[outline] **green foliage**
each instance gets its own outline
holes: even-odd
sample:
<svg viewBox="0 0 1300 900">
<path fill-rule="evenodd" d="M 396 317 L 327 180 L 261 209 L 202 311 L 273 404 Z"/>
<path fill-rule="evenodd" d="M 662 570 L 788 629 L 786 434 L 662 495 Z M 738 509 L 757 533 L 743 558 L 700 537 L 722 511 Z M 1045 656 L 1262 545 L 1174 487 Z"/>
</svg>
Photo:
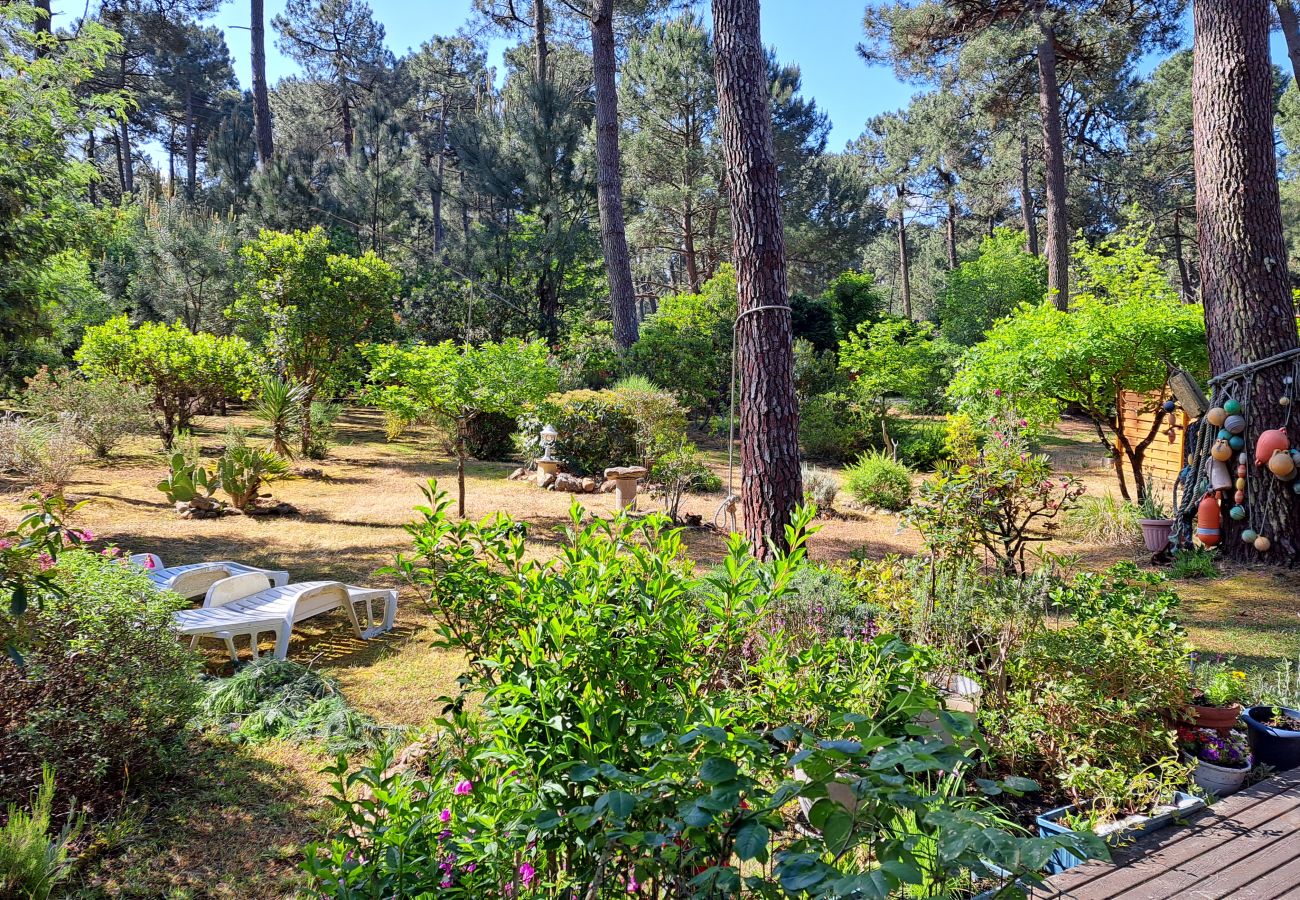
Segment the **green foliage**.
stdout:
<svg viewBox="0 0 1300 900">
<path fill-rule="evenodd" d="M 308 404 L 306 412 L 307 429 L 300 429 L 300 444 L 304 457 L 314 460 L 322 460 L 327 457 L 336 433 L 335 425 L 344 408 L 341 402 L 317 399 Z"/>
<path fill-rule="evenodd" d="M 1217 578 L 1220 574 L 1218 569 L 1216 552 L 1211 549 L 1197 547 L 1175 551 L 1169 573 L 1171 578 L 1182 580 L 1194 580 L 1204 578 Z"/>
<path fill-rule="evenodd" d="M 874 278 L 870 272 L 846 271 L 835 277 L 822 294 L 822 298 L 831 308 L 835 329 L 841 340 L 859 332 L 862 325 L 878 322 L 889 306 L 878 290 Z"/>
<path fill-rule="evenodd" d="M 267 431 L 275 452 L 285 457 L 292 456 L 290 442 L 296 432 L 301 419 L 308 394 L 307 387 L 276 376 L 263 376 L 258 383 L 256 401 L 251 413 L 262 422 Z"/>
<path fill-rule="evenodd" d="M 239 246 L 241 239 L 241 224 L 190 200 L 176 198 L 152 200 L 141 208 L 129 233 L 135 264 L 126 294 L 142 318 L 166 322 L 180 321 L 191 331 L 224 332 L 229 328 L 223 313 L 234 299 Z"/>
<path fill-rule="evenodd" d="M 998 227 L 992 235 L 984 238 L 975 257 L 962 263 L 947 275 L 947 282 L 937 300 L 936 313 L 944 337 L 958 346 L 970 346 L 982 340 L 986 331 L 1021 306 L 1040 304 L 1047 293 L 1047 275 L 1045 258 L 1027 253 L 1025 233 L 1008 227 Z"/>
<path fill-rule="evenodd" d="M 76 465 L 84 459 L 83 444 L 78 435 L 77 421 L 70 413 L 63 413 L 41 419 L 12 416 L 0 416 L 0 469 L 19 474 L 30 484 L 48 492 L 60 492 L 71 478 Z"/>
<path fill-rule="evenodd" d="M 1194 702 L 1203 705 L 1225 707 L 1235 704 L 1249 704 L 1257 699 L 1253 692 L 1255 688 L 1246 672 L 1236 668 L 1234 659 L 1210 661 L 1197 659 L 1193 672 Z"/>
<path fill-rule="evenodd" d="M 826 297 L 811 298 L 798 292 L 790 295 L 789 304 L 791 308 L 792 329 L 795 340 L 808 342 L 815 350 L 822 352 L 833 351 L 838 343 L 838 338 L 832 306 Z"/>
<path fill-rule="evenodd" d="M 658 454 L 649 473 L 649 477 L 653 492 L 662 497 L 665 515 L 673 522 L 678 522 L 681 501 L 687 492 L 708 488 L 719 480 L 704 463 L 695 445 L 684 439 L 679 446 L 664 451 Z"/>
<path fill-rule="evenodd" d="M 951 452 L 947 442 L 947 428 L 945 422 L 920 419 L 897 419 L 890 423 L 890 435 L 894 442 L 899 460 L 913 470 L 922 471 L 934 469 L 938 464 L 952 460 Z"/>
<path fill-rule="evenodd" d="M 743 540 L 733 536 L 724 565 L 705 577 L 692 576 L 679 535 L 660 517 L 586 521 L 575 507 L 562 553 L 552 561 L 526 560 L 524 534 L 502 514 L 474 525 L 447 517 L 448 501 L 431 489 L 420 520 L 409 527 L 418 555 L 399 559 L 397 570 L 428 594 L 445 644 L 471 660 L 462 688 L 482 697 L 478 725 L 457 714 L 440 723 L 448 742 L 434 753 L 428 778 L 392 776 L 386 755 L 353 775 L 343 760 L 331 770 L 344 826 L 306 862 L 315 888 L 330 897 L 406 895 L 481 896 L 501 894 L 506 883 L 552 897 L 578 888 L 603 898 L 626 894 L 639 881 L 679 893 L 781 897 L 797 892 L 827 893 L 834 886 L 897 892 L 905 885 L 954 885 L 995 863 L 1018 873 L 1042 866 L 1059 841 L 1015 837 L 1003 829 L 983 795 L 1032 789 L 1025 779 L 967 783 L 971 760 L 960 746 L 974 742 L 971 719 L 940 711 L 936 692 L 924 680 L 929 655 L 891 640 L 828 638 L 797 646 L 766 621 L 803 567 L 805 513 L 787 534 L 793 551 L 759 563 Z M 783 824 L 786 807 L 803 797 L 816 831 L 794 836 Z M 852 782 L 854 812 L 829 798 L 846 781 Z M 780 724 L 795 709 L 822 729 Z M 953 741 L 914 723 L 928 714 Z M 1095 844 L 1071 837 L 1067 845 L 1100 853 Z M 788 779 L 793 764 L 805 780 Z M 362 801 L 352 788 L 370 787 Z"/>
<path fill-rule="evenodd" d="M 629 353 L 630 367 L 676 395 L 683 404 L 694 413 L 725 406 L 730 376 L 733 329 L 737 307 L 735 272 L 730 266 L 723 266 L 702 288 L 699 294 L 686 293 L 664 297 L 659 302 L 658 311 L 641 324 L 639 340 Z"/>
<path fill-rule="evenodd" d="M 863 405 L 883 418 L 890 397 L 900 396 L 914 412 L 934 412 L 942 409 L 945 391 L 953 373 L 953 362 L 957 354 L 956 348 L 937 333 L 933 325 L 892 318 L 850 334 L 840 347 L 840 365 L 853 376 L 853 389 Z"/>
<path fill-rule="evenodd" d="M 154 588 L 144 573 L 113 555 L 74 549 L 60 553 L 38 608 L 28 614 L 30 622 L 24 667 L 0 666 L 0 709 L 5 710 L 8 746 L 0 761 L 0 795 L 9 800 L 25 800 L 28 792 L 41 782 L 43 765 L 53 766 L 61 793 L 92 809 L 116 802 L 129 785 L 142 784 L 159 773 L 180 744 L 184 725 L 191 717 L 198 698 L 198 658 L 178 641 L 171 629 L 172 613 L 186 604 L 182 598 Z"/>
<path fill-rule="evenodd" d="M 173 452 L 169 458 L 169 475 L 156 486 L 158 490 L 164 493 L 170 503 L 188 503 L 196 499 L 211 500 L 222 484 L 218 472 L 210 472 L 197 460 L 182 452 Z"/>
<path fill-rule="evenodd" d="M 830 473 L 813 466 L 806 465 L 801 467 L 801 479 L 804 495 L 804 502 L 817 507 L 819 513 L 829 514 L 833 512 L 835 499 L 838 494 L 840 487 L 836 478 Z"/>
<path fill-rule="evenodd" d="M 60 588 L 53 568 L 65 546 L 74 546 L 86 539 L 86 533 L 68 528 L 64 521 L 81 507 L 70 506 L 62 496 L 33 493 L 27 502 L 19 507 L 21 517 L 16 526 L 0 535 L 0 597 L 4 597 L 5 607 L 0 614 L 0 641 L 6 654 L 14 664 L 20 667 L 25 663 L 22 654 L 34 640 L 33 633 L 35 626 L 29 612 L 32 604 L 41 609 L 47 596 L 59 594 Z"/>
<path fill-rule="evenodd" d="M 514 436 L 516 429 L 516 418 L 510 414 L 497 412 L 481 412 L 470 416 L 467 422 L 465 434 L 466 452 L 470 457 L 481 460 L 501 460 L 508 459 L 514 451 Z"/>
<path fill-rule="evenodd" d="M 221 488 L 230 498 L 231 506 L 242 512 L 249 508 L 256 500 L 263 486 L 287 474 L 289 466 L 286 460 L 271 449 L 251 446 L 239 439 L 229 444 L 216 465 L 216 476 Z"/>
<path fill-rule="evenodd" d="M 98 458 L 106 458 L 126 438 L 148 424 L 147 399 L 135 386 L 112 376 L 91 380 L 65 369 L 54 372 L 43 366 L 33 377 L 27 379 L 22 401 L 29 414 L 46 418 L 66 413 L 71 418 L 74 435 Z"/>
<path fill-rule="evenodd" d="M 1183 303 L 1166 279 L 1160 262 L 1146 250 L 1147 232 L 1130 228 L 1093 247 L 1078 242 L 1074 254 L 1076 291 L 1068 314 L 1048 303 L 1022 307 L 989 331 L 984 341 L 967 350 L 949 392 L 963 410 L 980 420 L 1010 404 L 1032 427 L 1054 422 L 1066 404 L 1077 408 L 1096 425 L 1106 452 L 1128 462 L 1141 498 L 1146 484 L 1138 454 L 1155 436 L 1120 434 L 1123 420 L 1114 415 L 1121 391 L 1164 395 L 1171 363 L 1197 375 L 1207 372 L 1205 325 L 1200 306 Z M 1121 474 L 1121 493 L 1127 496 L 1127 486 Z"/>
<path fill-rule="evenodd" d="M 885 510 L 896 511 L 904 509 L 909 503 L 912 488 L 909 469 L 883 452 L 874 450 L 861 455 L 856 462 L 845 470 L 845 490 L 859 503 Z"/>
<path fill-rule="evenodd" d="M 985 551 L 1002 571 L 1010 575 L 1026 572 L 1026 551 L 1034 544 L 1049 540 L 1059 526 L 1060 518 L 1083 493 L 1083 486 L 1072 476 L 1054 474 L 1046 456 L 1029 454 L 1015 435 L 988 444 L 976 457 L 942 469 L 922 484 L 917 501 L 909 511 L 908 521 L 920 532 L 928 552 L 942 558 L 971 559 Z"/>
<path fill-rule="evenodd" d="M 1012 689 L 1004 706 L 990 710 L 989 733 L 996 755 L 1011 769 L 1039 779 L 1074 802 L 1092 803 L 1100 798 L 1090 792 L 1103 783 L 1125 778 L 1134 784 L 1110 812 L 1135 811 L 1154 798 L 1138 788 L 1143 783 L 1156 793 L 1186 781 L 1186 770 L 1178 760 L 1171 723 L 1180 717 L 1192 694 L 1188 640 L 1176 620 L 1178 598 L 1159 575 L 1141 573 L 1129 562 L 1104 573 L 1084 573 L 1056 597 L 1074 621 L 1069 626 L 1036 630 L 1012 662 Z"/>
<path fill-rule="evenodd" d="M 241 338 L 192 333 L 179 323 L 168 325 L 147 322 L 133 328 L 124 315 L 88 329 L 75 357 L 90 378 L 114 377 L 137 387 L 149 400 L 157 432 L 169 449 L 175 431 L 189 429 L 194 415 L 221 402 L 249 394 L 253 386 L 254 361 L 250 346 Z"/>
<path fill-rule="evenodd" d="M 82 820 L 71 816 L 57 834 L 52 833 L 55 782 L 53 773 L 47 766 L 43 773 L 43 780 L 26 809 L 15 803 L 9 803 L 6 822 L 0 829 L 0 896 L 27 898 L 31 900 L 47 900 L 72 871 L 71 846 L 77 839 L 83 826 Z"/>
<path fill-rule="evenodd" d="M 551 395 L 529 407 L 519 416 L 518 427 L 523 455 L 530 460 L 541 456 L 540 429 L 547 424 L 554 426 L 559 434 L 553 454 L 575 472 L 599 474 L 607 467 L 639 464 L 641 458 L 637 443 L 638 426 L 623 395 L 611 390 L 598 391 L 580 390 Z"/>
<path fill-rule="evenodd" d="M 194 723 L 197 727 L 217 729 L 234 741 L 256 743 L 274 739 L 282 739 L 300 743 L 320 743 L 328 753 L 349 754 L 374 749 L 386 742 L 389 732 L 368 716 L 351 707 L 341 693 L 337 681 L 292 661 L 263 658 L 239 668 L 233 677 L 214 682 L 201 702 Z"/>
<path fill-rule="evenodd" d="M 847 388 L 847 381 L 838 368 L 838 357 L 834 349 L 820 350 L 807 340 L 796 339 L 793 346 L 794 352 L 794 377 L 796 394 L 802 403 L 815 396 Z"/>
<path fill-rule="evenodd" d="M 614 340 L 612 322 L 604 320 L 578 322 L 571 328 L 559 354 L 562 388 L 566 390 L 577 389 L 600 389 L 610 386 L 624 368 L 624 361 Z"/>
<path fill-rule="evenodd" d="M 840 462 L 852 458 L 870 448 L 875 443 L 874 431 L 878 423 L 863 414 L 860 408 L 845 394 L 836 392 L 812 396 L 803 401 L 800 406 L 799 439 L 801 453 L 806 458 L 831 462 Z"/>
<path fill-rule="evenodd" d="M 1064 518 L 1062 531 L 1069 537 L 1089 543 L 1111 546 L 1125 546 L 1133 544 L 1140 533 L 1138 524 L 1139 512 L 1137 506 L 1108 492 L 1100 497 L 1081 497 L 1073 508 L 1069 510 Z"/>
<path fill-rule="evenodd" d="M 687 420 L 686 412 L 674 395 L 661 389 L 643 376 L 630 376 L 619 381 L 612 387 L 637 427 L 635 432 L 637 447 L 643 465 L 650 466 L 661 453 L 677 449 L 685 440 Z"/>
</svg>

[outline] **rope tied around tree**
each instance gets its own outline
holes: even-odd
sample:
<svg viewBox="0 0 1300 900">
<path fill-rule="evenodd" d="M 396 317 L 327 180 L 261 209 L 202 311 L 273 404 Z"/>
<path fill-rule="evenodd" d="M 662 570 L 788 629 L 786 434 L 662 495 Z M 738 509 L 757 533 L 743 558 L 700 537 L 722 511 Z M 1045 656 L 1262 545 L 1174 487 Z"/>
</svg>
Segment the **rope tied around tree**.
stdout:
<svg viewBox="0 0 1300 900">
<path fill-rule="evenodd" d="M 1187 462 L 1177 479 L 1173 501 L 1175 522 L 1171 535 L 1171 543 L 1176 547 L 1190 546 L 1198 504 L 1212 490 L 1207 467 L 1217 436 L 1216 427 L 1203 415 L 1187 429 L 1194 434 L 1186 454 Z M 1290 366 L 1290 374 L 1282 380 L 1289 388 L 1300 380 L 1300 348 L 1294 348 L 1257 361 L 1243 364 L 1211 378 L 1208 383 L 1215 398 L 1253 398 L 1256 379 L 1260 373 L 1285 366 Z M 1275 478 L 1248 475 L 1245 479 L 1244 500 L 1242 504 L 1246 511 L 1244 528 L 1254 530 L 1256 510 L 1290 488 L 1291 483 Z M 1240 414 L 1245 420 L 1244 435 L 1252 434 L 1253 402 L 1243 402 Z M 1281 428 L 1289 429 L 1295 402 L 1285 404 Z M 1244 453 L 1248 460 L 1253 449 L 1243 443 L 1243 447 L 1229 459 L 1238 460 Z"/>
</svg>

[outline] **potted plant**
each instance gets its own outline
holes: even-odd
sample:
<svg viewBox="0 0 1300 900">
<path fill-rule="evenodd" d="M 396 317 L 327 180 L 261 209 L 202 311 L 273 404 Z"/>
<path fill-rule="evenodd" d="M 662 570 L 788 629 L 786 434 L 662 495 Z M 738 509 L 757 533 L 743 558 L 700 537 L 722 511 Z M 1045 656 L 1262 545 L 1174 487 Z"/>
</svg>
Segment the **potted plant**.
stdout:
<svg viewBox="0 0 1300 900">
<path fill-rule="evenodd" d="M 1145 548 L 1152 553 L 1161 553 L 1168 548 L 1174 521 L 1168 514 L 1168 509 L 1155 487 L 1148 478 L 1148 487 L 1139 505 L 1139 524 L 1142 529 Z"/>
<path fill-rule="evenodd" d="M 1105 768 L 1086 763 L 1076 766 L 1064 782 L 1067 790 L 1075 796 L 1085 792 L 1090 799 L 1047 811 L 1036 818 L 1040 836 L 1045 838 L 1070 833 L 1091 832 L 1113 846 L 1166 826 L 1179 816 L 1205 808 L 1204 800 L 1182 791 L 1174 789 L 1173 785 L 1184 783 L 1188 767 L 1171 757 L 1135 773 L 1123 767 Z M 1084 859 L 1064 849 L 1057 849 L 1049 860 L 1046 870 L 1048 874 L 1055 874 L 1083 863 Z"/>
<path fill-rule="evenodd" d="M 1300 765 L 1300 711 L 1285 707 L 1258 706 L 1248 709 L 1241 717 L 1247 728 L 1247 738 L 1254 761 L 1281 771 L 1292 769 Z"/>
<path fill-rule="evenodd" d="M 1216 729 L 1222 736 L 1235 726 L 1241 714 L 1243 704 L 1249 701 L 1252 688 L 1245 673 L 1218 662 L 1210 663 L 1195 662 L 1193 674 L 1194 680 L 1193 704 L 1187 712 L 1193 727 Z"/>
<path fill-rule="evenodd" d="M 1189 758 L 1196 762 L 1196 767 L 1192 775 L 1194 782 L 1206 792 L 1219 797 L 1227 796 L 1241 789 L 1251 768 L 1251 756 L 1246 737 L 1241 731 L 1233 730 L 1224 735 L 1213 729 L 1179 729 L 1180 743 Z"/>
</svg>

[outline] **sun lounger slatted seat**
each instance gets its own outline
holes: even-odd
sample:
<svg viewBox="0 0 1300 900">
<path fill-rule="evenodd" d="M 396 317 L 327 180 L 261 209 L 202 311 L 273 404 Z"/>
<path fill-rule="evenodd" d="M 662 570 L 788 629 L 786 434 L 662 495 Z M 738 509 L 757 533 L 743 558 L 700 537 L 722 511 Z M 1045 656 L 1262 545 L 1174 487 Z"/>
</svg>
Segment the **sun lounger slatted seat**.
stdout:
<svg viewBox="0 0 1300 900">
<path fill-rule="evenodd" d="M 231 561 L 202 562 L 170 567 L 162 567 L 160 558 L 152 554 L 137 554 L 130 558 L 132 562 L 142 566 L 155 586 L 163 590 L 168 590 L 190 599 L 204 594 L 218 581 L 236 575 L 254 573 L 264 576 L 268 585 L 283 586 L 289 582 L 289 572 L 263 569 Z M 146 559 L 152 564 L 152 568 L 147 564 Z"/>
<path fill-rule="evenodd" d="M 397 592 L 392 590 L 359 588 L 332 581 L 314 581 L 266 588 L 258 572 L 237 575 L 217 582 L 209 589 L 203 608 L 174 613 L 173 625 L 179 633 L 193 638 L 212 637 L 224 641 L 233 659 L 237 661 L 233 637 L 248 636 L 256 659 L 258 635 L 270 632 L 276 635 L 275 658 L 286 659 L 293 626 L 301 621 L 342 607 L 347 613 L 356 635 L 365 640 L 392 629 L 396 614 Z M 376 601 L 383 602 L 383 618 L 377 623 L 374 606 Z M 358 616 L 358 605 L 363 606 L 364 616 Z"/>
</svg>

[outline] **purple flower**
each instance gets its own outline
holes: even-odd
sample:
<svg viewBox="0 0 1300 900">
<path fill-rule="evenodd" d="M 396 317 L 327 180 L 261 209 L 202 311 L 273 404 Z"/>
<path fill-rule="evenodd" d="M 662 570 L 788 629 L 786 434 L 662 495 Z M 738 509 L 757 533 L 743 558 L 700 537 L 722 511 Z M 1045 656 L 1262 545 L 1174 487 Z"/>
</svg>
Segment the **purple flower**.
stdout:
<svg viewBox="0 0 1300 900">
<path fill-rule="evenodd" d="M 522 882 L 525 887 L 529 886 L 534 878 L 536 873 L 535 868 L 530 864 L 526 862 L 519 866 L 518 872 Z"/>
<path fill-rule="evenodd" d="M 440 812 L 439 817 L 441 822 L 446 823 L 450 821 L 451 817 L 451 812 L 449 808 L 445 808 Z"/>
<path fill-rule="evenodd" d="M 473 788 L 473 783 L 468 780 L 461 780 L 454 786 L 454 794 L 459 795 L 466 795 L 470 794 Z"/>
</svg>

